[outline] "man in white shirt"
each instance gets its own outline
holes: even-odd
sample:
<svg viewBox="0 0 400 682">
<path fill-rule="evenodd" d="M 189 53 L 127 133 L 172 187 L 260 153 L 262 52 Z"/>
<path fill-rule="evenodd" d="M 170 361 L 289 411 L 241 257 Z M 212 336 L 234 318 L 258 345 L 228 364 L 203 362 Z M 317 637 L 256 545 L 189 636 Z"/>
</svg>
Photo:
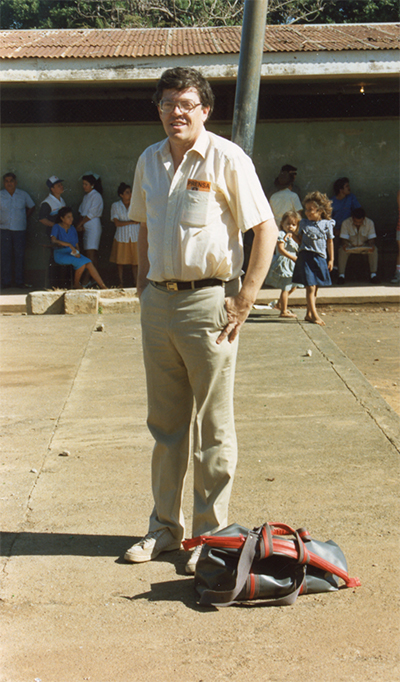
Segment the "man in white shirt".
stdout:
<svg viewBox="0 0 400 682">
<path fill-rule="evenodd" d="M 361 207 L 353 208 L 351 217 L 343 221 L 340 230 L 341 244 L 338 254 L 338 267 L 339 271 L 338 284 L 344 284 L 345 280 L 345 272 L 348 259 L 353 253 L 362 253 L 368 256 L 370 272 L 370 279 L 371 283 L 378 283 L 377 271 L 378 265 L 378 251 L 375 242 L 376 236 L 375 227 L 373 221 L 366 217 L 365 210 Z"/>
<path fill-rule="evenodd" d="M 12 262 L 14 257 L 14 279 L 16 287 L 24 287 L 24 260 L 26 237 L 27 220 L 34 210 L 35 205 L 30 196 L 24 191 L 17 188 L 17 179 L 15 174 L 10 172 L 3 176 L 4 189 L 0 190 L 0 228 L 1 250 L 1 289 L 10 287 L 12 283 Z"/>
<path fill-rule="evenodd" d="M 126 552 L 125 559 L 134 562 L 150 561 L 161 552 L 179 548 L 185 532 L 182 505 L 183 488 L 191 449 L 194 457 L 194 476 L 193 535 L 209 534 L 227 525 L 229 499 L 236 465 L 237 451 L 233 412 L 233 385 L 239 330 L 249 314 L 270 264 L 277 236 L 275 221 L 251 161 L 237 145 L 206 131 L 204 125 L 212 109 L 214 97 L 208 82 L 195 69 L 175 68 L 163 72 L 154 97 L 167 138 L 145 150 L 137 163 L 129 217 L 141 224 L 138 242 L 139 267 L 138 291 L 141 301 L 143 344 L 148 396 L 148 426 L 155 440 L 152 462 L 152 484 L 154 503 L 148 534 Z M 255 235 L 250 262 L 240 290 L 240 277 L 243 258 L 242 233 L 252 227 Z M 197 547 L 186 565 L 187 572 L 194 573 L 199 551 Z M 191 431 L 193 405 L 195 405 L 194 426 Z"/>
</svg>

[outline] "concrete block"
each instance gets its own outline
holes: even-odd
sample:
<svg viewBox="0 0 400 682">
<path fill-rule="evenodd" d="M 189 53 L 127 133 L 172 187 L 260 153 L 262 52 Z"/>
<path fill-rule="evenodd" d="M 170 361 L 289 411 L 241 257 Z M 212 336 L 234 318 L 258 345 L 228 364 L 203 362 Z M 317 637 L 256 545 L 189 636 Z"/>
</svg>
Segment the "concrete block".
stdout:
<svg viewBox="0 0 400 682">
<path fill-rule="evenodd" d="M 99 299 L 100 291 L 73 290 L 65 292 L 64 301 L 64 310 L 65 314 L 98 314 Z"/>
<path fill-rule="evenodd" d="M 65 292 L 61 290 L 57 291 L 38 291 L 29 293 L 26 298 L 27 312 L 31 315 L 56 314 L 64 314 L 64 296 Z"/>
<path fill-rule="evenodd" d="M 136 296 L 136 288 L 125 288 L 121 289 L 113 289 L 101 290 L 101 299 L 114 299 L 131 298 Z"/>
<path fill-rule="evenodd" d="M 104 314 L 111 314 L 109 313 L 117 314 L 134 312 L 138 312 L 140 309 L 140 303 L 138 297 L 104 298 L 101 291 L 101 296 L 99 304 L 99 310 Z"/>
</svg>

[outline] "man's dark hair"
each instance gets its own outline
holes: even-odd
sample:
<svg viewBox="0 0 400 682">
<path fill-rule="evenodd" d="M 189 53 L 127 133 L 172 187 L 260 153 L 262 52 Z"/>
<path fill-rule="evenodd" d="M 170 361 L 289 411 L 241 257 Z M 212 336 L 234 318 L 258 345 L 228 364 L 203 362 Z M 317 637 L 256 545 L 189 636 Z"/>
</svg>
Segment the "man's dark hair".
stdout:
<svg viewBox="0 0 400 682">
<path fill-rule="evenodd" d="M 15 180 L 16 180 L 16 175 L 12 172 L 8 172 L 3 175 L 3 181 L 8 177 L 10 177 Z"/>
<path fill-rule="evenodd" d="M 288 164 L 281 166 L 281 172 L 287 172 L 291 174 L 292 173 L 297 173 L 297 168 L 289 164 Z"/>
<path fill-rule="evenodd" d="M 157 106 L 160 103 L 164 90 L 170 89 L 182 91 L 192 87 L 196 89 L 201 103 L 204 107 L 210 107 L 209 117 L 211 115 L 214 104 L 214 96 L 210 84 L 202 75 L 199 71 L 193 68 L 176 67 L 167 70 L 163 72 L 160 79 L 157 84 L 155 92 L 153 96 L 153 101 Z"/>
<path fill-rule="evenodd" d="M 335 196 L 339 193 L 341 189 L 343 189 L 346 184 L 349 183 L 349 178 L 345 177 L 343 177 L 336 180 L 333 186 L 333 188 Z"/>
<path fill-rule="evenodd" d="M 359 208 L 354 208 L 351 212 L 351 216 L 357 220 L 361 219 L 364 220 L 366 216 L 366 212 L 365 211 L 362 207 L 357 207 Z"/>
<path fill-rule="evenodd" d="M 130 185 L 127 184 L 123 182 L 121 182 L 118 188 L 117 192 L 119 196 L 123 194 L 127 188 L 131 189 Z"/>
</svg>

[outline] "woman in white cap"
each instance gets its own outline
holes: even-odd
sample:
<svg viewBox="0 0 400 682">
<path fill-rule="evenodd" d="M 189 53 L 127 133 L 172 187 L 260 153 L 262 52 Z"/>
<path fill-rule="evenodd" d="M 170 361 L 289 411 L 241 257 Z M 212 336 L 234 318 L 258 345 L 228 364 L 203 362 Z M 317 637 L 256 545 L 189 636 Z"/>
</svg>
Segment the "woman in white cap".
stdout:
<svg viewBox="0 0 400 682">
<path fill-rule="evenodd" d="M 49 235 L 51 230 L 57 219 L 58 211 L 66 205 L 61 195 L 64 191 L 63 180 L 54 174 L 46 180 L 46 184 L 49 189 L 49 194 L 41 203 L 39 211 L 39 221 L 48 228 L 51 228 L 47 231 Z"/>
<path fill-rule="evenodd" d="M 79 207 L 79 211 L 80 217 L 76 226 L 77 232 L 83 232 L 83 246 L 85 254 L 93 263 L 97 269 L 98 265 L 98 252 L 102 228 L 100 220 L 103 210 L 102 186 L 100 176 L 89 171 L 82 176 L 83 190 L 85 194 L 82 202 Z"/>
</svg>

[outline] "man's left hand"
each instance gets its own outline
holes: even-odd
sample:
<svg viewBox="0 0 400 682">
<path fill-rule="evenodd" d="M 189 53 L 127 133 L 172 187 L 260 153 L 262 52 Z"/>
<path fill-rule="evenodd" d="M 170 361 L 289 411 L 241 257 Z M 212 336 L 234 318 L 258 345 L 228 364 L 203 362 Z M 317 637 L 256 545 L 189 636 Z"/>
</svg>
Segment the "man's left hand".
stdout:
<svg viewBox="0 0 400 682">
<path fill-rule="evenodd" d="M 226 337 L 231 344 L 239 333 L 241 327 L 247 318 L 252 307 L 252 302 L 246 299 L 239 294 L 233 297 L 229 297 L 225 298 L 225 306 L 228 318 L 228 323 L 215 342 L 219 345 Z"/>
</svg>

